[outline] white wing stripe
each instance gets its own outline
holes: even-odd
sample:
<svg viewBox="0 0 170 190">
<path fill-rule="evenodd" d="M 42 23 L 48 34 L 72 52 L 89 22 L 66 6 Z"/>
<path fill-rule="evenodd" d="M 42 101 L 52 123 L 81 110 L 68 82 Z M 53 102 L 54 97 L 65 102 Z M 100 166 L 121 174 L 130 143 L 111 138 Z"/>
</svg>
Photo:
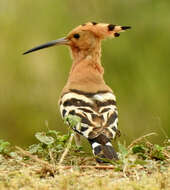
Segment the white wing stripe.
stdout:
<svg viewBox="0 0 170 190">
<path fill-rule="evenodd" d="M 87 97 L 86 96 L 71 92 L 66 94 L 62 97 L 62 102 L 65 102 L 66 100 L 73 99 L 73 98 L 81 100 L 87 103 L 91 103 L 92 105 L 93 101 Z"/>
</svg>

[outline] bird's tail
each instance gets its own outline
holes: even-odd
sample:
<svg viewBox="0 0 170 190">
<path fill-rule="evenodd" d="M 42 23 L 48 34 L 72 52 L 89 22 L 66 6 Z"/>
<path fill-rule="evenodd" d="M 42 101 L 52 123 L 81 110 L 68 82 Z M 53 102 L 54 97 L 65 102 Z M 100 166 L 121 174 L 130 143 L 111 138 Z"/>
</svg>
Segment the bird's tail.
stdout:
<svg viewBox="0 0 170 190">
<path fill-rule="evenodd" d="M 96 158 L 96 161 L 100 163 L 107 162 L 107 160 L 118 160 L 118 158 L 117 154 L 112 145 L 110 141 L 105 135 L 102 134 L 97 137 L 93 139 L 88 139 L 92 147 L 92 149 L 93 153 Z"/>
</svg>

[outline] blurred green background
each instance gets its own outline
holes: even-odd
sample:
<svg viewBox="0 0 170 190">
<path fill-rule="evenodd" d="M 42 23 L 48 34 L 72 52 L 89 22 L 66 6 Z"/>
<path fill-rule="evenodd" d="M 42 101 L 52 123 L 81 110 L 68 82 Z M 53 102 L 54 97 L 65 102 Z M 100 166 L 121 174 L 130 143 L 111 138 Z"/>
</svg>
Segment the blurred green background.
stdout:
<svg viewBox="0 0 170 190">
<path fill-rule="evenodd" d="M 67 47 L 57 47 L 51 48 L 27 55 L 20 55 L 25 51 L 35 46 L 64 36 L 71 30 L 78 25 L 90 21 L 101 22 L 132 26 L 132 30 L 125 33 L 122 33 L 120 37 L 112 40 L 107 40 L 102 43 L 102 63 L 105 68 L 105 80 L 112 88 L 117 96 L 117 100 L 119 107 L 119 127 L 122 133 L 121 140 L 125 139 L 128 143 L 134 139 L 149 132 L 157 132 L 158 136 L 152 138 L 153 142 L 159 143 L 163 142 L 164 138 L 170 134 L 170 68 L 170 10 L 170 0 L 164 0 L 97 0 L 90 1 L 70 0 L 65 1 L 53 0 L 44 1 L 40 0 L 11 0 L 0 0 L 0 137 L 13 143 L 22 146 L 29 145 L 35 141 L 34 132 L 46 130 L 48 122 L 48 128 L 58 130 L 65 134 L 68 131 L 60 116 L 58 106 L 58 98 L 63 87 L 66 82 L 71 64 L 71 58 Z"/>
</svg>

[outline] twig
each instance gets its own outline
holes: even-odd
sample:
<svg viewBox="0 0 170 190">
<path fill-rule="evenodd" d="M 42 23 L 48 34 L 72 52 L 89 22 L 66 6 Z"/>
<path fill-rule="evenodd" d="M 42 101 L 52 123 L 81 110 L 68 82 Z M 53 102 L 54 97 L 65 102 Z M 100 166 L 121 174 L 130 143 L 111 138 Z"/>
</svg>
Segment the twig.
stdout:
<svg viewBox="0 0 170 190">
<path fill-rule="evenodd" d="M 54 166 L 45 161 L 38 158 L 37 156 L 33 155 L 27 151 L 26 151 L 21 148 L 17 146 L 16 147 L 16 148 L 22 155 L 30 157 L 32 160 L 36 162 L 41 164 L 41 165 L 45 167 L 53 173 L 58 169 L 65 169 L 63 170 L 71 169 L 77 167 L 81 169 L 101 169 L 105 170 L 110 169 L 114 169 L 115 167 L 111 165 L 107 166 L 109 165 L 99 165 L 93 166 L 87 165 L 73 166 L 75 165 L 69 166 L 70 165 L 63 166 L 59 165 L 61 166 L 56 166 L 56 168 L 54 168 Z"/>
<path fill-rule="evenodd" d="M 78 133 L 74 133 L 74 137 L 75 143 L 77 147 L 81 147 L 81 137 Z"/>
<path fill-rule="evenodd" d="M 127 177 L 126 172 L 127 164 L 124 164 L 123 169 L 123 174 L 126 179 Z"/>
<path fill-rule="evenodd" d="M 139 181 L 139 179 L 140 179 L 138 174 L 136 170 L 134 168 L 134 172 L 136 176 L 136 180 Z"/>
<path fill-rule="evenodd" d="M 163 149 L 163 153 L 169 160 L 170 158 L 170 153 L 168 151 L 164 150 Z"/>
<path fill-rule="evenodd" d="M 55 166 L 55 162 L 54 158 L 50 149 L 49 150 L 49 154 L 51 161 L 53 165 L 54 166 Z"/>
<path fill-rule="evenodd" d="M 77 168 L 84 169 L 101 169 L 105 170 L 110 169 L 115 169 L 115 167 L 111 165 L 112 166 L 109 166 L 105 165 L 107 166 L 103 165 L 98 165 L 94 166 L 86 165 L 80 165 L 79 167 L 78 165 Z M 71 169 L 76 167 L 77 166 L 59 166 L 60 169 Z"/>
<path fill-rule="evenodd" d="M 137 139 L 136 139 L 133 141 L 132 142 L 128 147 L 128 149 L 129 149 L 142 140 L 150 136 L 155 135 L 157 134 L 153 132 L 142 136 Z"/>
<path fill-rule="evenodd" d="M 67 146 L 65 149 L 65 150 L 62 155 L 59 162 L 59 165 L 61 165 L 64 160 L 64 159 L 66 156 L 67 155 L 72 143 L 74 135 L 74 133 L 71 133 Z"/>
<path fill-rule="evenodd" d="M 19 151 L 19 152 L 25 156 L 28 156 L 29 157 L 33 160 L 39 163 L 45 167 L 49 170 L 54 174 L 55 169 L 54 166 L 45 161 L 38 158 L 37 156 L 33 155 L 27 151 L 26 151 L 21 148 L 17 146 L 14 147 Z"/>
</svg>

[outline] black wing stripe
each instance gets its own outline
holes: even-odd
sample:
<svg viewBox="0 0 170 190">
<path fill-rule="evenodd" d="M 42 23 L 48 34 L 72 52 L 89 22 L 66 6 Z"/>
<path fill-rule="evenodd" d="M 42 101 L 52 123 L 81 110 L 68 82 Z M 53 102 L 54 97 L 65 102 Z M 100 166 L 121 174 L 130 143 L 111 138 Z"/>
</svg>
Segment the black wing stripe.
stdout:
<svg viewBox="0 0 170 190">
<path fill-rule="evenodd" d="M 64 109 L 63 108 L 62 113 L 63 119 L 67 111 Z"/>
<path fill-rule="evenodd" d="M 78 109 L 83 111 L 84 112 L 88 113 L 92 113 L 94 112 L 86 108 L 78 108 Z"/>
<path fill-rule="evenodd" d="M 83 107 L 92 107 L 92 105 L 91 104 L 79 99 L 73 98 L 71 99 L 69 99 L 64 102 L 63 101 L 63 105 L 66 107 L 68 106 Z"/>
<path fill-rule="evenodd" d="M 117 117 L 118 117 L 115 111 L 108 119 L 107 124 L 106 122 L 106 126 L 109 126 L 114 123 Z"/>
<path fill-rule="evenodd" d="M 116 105 L 116 101 L 112 100 L 108 100 L 104 102 L 98 101 L 96 101 L 97 106 L 100 107 L 112 105 Z"/>
<path fill-rule="evenodd" d="M 104 113 L 109 111 L 111 109 L 109 108 L 105 108 L 99 113 Z"/>
<path fill-rule="evenodd" d="M 81 126 L 81 130 L 80 128 L 81 132 L 87 131 L 85 130 L 88 130 L 88 127 L 85 127 Z"/>
<path fill-rule="evenodd" d="M 92 126 L 92 124 L 88 118 L 80 114 L 77 113 L 75 114 L 81 118 L 81 123 L 88 124 L 86 125 Z"/>
<path fill-rule="evenodd" d="M 70 114 L 71 115 L 75 115 L 76 111 L 75 113 L 75 110 L 71 110 L 71 112 L 70 110 L 68 116 Z"/>
</svg>

